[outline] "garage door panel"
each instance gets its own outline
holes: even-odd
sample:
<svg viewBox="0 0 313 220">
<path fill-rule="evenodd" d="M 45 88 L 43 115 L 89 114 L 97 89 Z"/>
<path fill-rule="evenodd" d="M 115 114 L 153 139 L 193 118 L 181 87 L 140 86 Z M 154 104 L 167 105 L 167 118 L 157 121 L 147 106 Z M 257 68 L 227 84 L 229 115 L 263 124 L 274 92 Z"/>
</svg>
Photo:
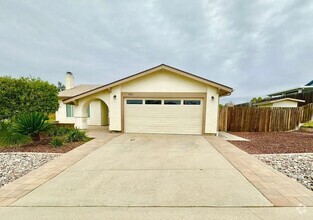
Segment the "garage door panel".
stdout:
<svg viewBox="0 0 313 220">
<path fill-rule="evenodd" d="M 203 106 L 201 101 L 201 105 L 164 105 L 163 100 L 161 105 L 130 104 L 126 104 L 125 100 L 124 113 L 124 127 L 126 133 L 159 133 L 166 134 L 164 133 L 173 134 L 202 134 L 202 120 Z"/>
<path fill-rule="evenodd" d="M 135 127 L 133 128 L 129 131 L 126 133 L 150 133 L 169 134 L 201 134 L 201 133 L 200 129 L 199 131 L 197 126 L 193 127 L 183 128 L 184 129 L 179 129 L 179 127 L 175 127 L 157 126 L 145 126 L 143 130 L 141 127 Z M 182 128 L 181 126 L 180 128 Z"/>
</svg>

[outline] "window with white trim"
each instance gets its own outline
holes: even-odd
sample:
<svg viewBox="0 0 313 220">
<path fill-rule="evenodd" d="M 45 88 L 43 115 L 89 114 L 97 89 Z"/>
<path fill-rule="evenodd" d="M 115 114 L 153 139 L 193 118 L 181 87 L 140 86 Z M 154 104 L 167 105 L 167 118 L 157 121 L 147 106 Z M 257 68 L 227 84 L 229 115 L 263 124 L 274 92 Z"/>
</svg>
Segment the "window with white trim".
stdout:
<svg viewBox="0 0 313 220">
<path fill-rule="evenodd" d="M 66 104 L 66 117 L 74 117 L 74 106 L 69 104 Z"/>
</svg>

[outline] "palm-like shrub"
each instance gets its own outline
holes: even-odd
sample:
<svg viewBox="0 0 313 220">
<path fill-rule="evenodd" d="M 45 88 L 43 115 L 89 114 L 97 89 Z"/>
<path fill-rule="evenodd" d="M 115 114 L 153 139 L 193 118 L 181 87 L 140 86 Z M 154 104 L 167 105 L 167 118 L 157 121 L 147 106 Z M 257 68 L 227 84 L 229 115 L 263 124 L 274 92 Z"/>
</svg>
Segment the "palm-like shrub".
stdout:
<svg viewBox="0 0 313 220">
<path fill-rule="evenodd" d="M 40 133 L 45 131 L 49 128 L 50 124 L 46 122 L 48 119 L 44 114 L 36 112 L 31 112 L 29 113 L 24 113 L 16 118 L 13 123 L 12 128 L 13 132 L 21 134 L 30 136 L 33 141 L 40 141 Z"/>
<path fill-rule="evenodd" d="M 12 124 L 10 123 L 4 123 L 4 122 L 0 124 L 0 146 L 9 146 L 22 144 L 26 143 L 30 141 L 30 137 L 26 135 L 18 133 L 15 132 L 12 128 Z"/>
</svg>

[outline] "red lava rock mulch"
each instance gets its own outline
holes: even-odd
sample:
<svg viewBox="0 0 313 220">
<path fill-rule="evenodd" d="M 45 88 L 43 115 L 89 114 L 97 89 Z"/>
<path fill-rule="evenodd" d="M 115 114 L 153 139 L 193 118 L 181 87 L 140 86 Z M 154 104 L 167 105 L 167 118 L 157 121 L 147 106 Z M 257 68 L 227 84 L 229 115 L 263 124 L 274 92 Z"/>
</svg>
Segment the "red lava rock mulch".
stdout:
<svg viewBox="0 0 313 220">
<path fill-rule="evenodd" d="M 40 142 L 36 143 L 31 143 L 25 144 L 21 146 L 15 147 L 0 147 L 0 152 L 27 152 L 46 153 L 65 153 L 85 143 L 84 141 L 76 142 L 65 143 L 62 147 L 56 148 L 55 148 L 50 145 L 49 146 L 50 139 L 46 138 L 43 138 Z"/>
<path fill-rule="evenodd" d="M 313 133 L 297 132 L 232 132 L 230 133 L 247 139 L 251 141 L 228 141 L 231 143 L 250 154 L 264 154 L 287 153 L 313 153 Z"/>
</svg>

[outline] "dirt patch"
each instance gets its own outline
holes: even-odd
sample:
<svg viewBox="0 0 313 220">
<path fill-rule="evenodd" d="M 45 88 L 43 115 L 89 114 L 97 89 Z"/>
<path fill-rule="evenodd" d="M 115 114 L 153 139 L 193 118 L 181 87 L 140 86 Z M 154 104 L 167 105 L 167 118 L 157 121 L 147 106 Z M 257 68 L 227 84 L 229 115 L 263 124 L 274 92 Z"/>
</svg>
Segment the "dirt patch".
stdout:
<svg viewBox="0 0 313 220">
<path fill-rule="evenodd" d="M 232 132 L 230 133 L 247 139 L 251 141 L 228 141 L 231 143 L 250 154 L 266 154 L 289 153 L 313 153 L 313 133 L 297 132 Z"/>
<path fill-rule="evenodd" d="M 1 147 L 0 145 L 0 152 L 28 152 L 47 153 L 65 153 L 85 143 L 84 141 L 76 142 L 65 143 L 62 147 L 56 148 L 54 148 L 49 144 L 50 140 L 49 138 L 43 138 L 40 142 L 36 143 L 29 143 L 21 146 L 13 147 Z"/>
</svg>

